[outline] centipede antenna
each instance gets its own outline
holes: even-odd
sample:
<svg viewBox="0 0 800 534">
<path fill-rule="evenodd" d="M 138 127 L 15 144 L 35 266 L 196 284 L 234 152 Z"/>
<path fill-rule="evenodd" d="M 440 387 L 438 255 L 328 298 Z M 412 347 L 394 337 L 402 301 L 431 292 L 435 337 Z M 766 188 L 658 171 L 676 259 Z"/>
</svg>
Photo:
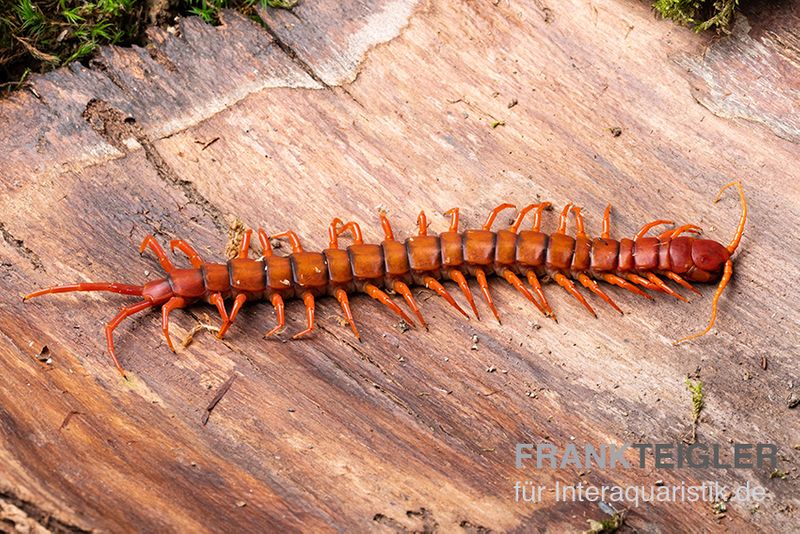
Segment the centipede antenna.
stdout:
<svg viewBox="0 0 800 534">
<path fill-rule="evenodd" d="M 108 282 L 91 282 L 89 283 L 81 283 L 50 287 L 33 292 L 23 297 L 23 302 L 43 295 L 72 292 L 82 292 L 105 291 L 120 294 L 137 296 L 141 296 L 143 293 L 144 286 L 140 286 Z"/>
<path fill-rule="evenodd" d="M 718 307 L 718 302 L 733 273 L 733 265 L 732 260 L 728 259 L 725 264 L 723 274 L 712 301 L 712 309 L 708 326 L 702 331 L 677 340 L 672 343 L 675 345 L 701 337 L 709 332 L 715 323 Z"/>
<path fill-rule="evenodd" d="M 730 187 L 735 185 L 738 189 L 742 210 L 740 219 L 735 236 L 727 247 L 727 250 L 732 254 L 737 249 L 744 232 L 747 216 L 747 204 L 743 189 L 741 182 L 737 180 L 729 183 L 722 187 L 715 200 L 715 203 L 719 201 L 724 191 Z"/>
</svg>

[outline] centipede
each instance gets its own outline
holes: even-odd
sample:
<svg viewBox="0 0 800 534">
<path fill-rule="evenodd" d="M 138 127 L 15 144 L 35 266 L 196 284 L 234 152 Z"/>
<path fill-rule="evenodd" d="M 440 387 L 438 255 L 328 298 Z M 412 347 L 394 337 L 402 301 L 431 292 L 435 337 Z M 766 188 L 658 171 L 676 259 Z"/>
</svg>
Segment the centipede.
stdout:
<svg viewBox="0 0 800 534">
<path fill-rule="evenodd" d="M 250 258 L 251 229 L 244 232 L 236 256 L 225 263 L 207 263 L 191 245 L 182 239 L 170 240 L 170 252 L 187 256 L 191 268 L 177 268 L 153 235 L 147 235 L 140 244 L 140 255 L 150 248 L 167 276 L 138 285 L 110 282 L 87 282 L 44 288 L 24 296 L 23 301 L 49 294 L 103 291 L 142 298 L 125 307 L 104 327 L 108 352 L 122 378 L 128 377 L 116 354 L 112 333 L 125 319 L 149 309 L 161 307 L 163 333 L 169 349 L 175 352 L 168 328 L 171 311 L 204 302 L 217 308 L 222 322 L 216 337 L 224 338 L 245 303 L 268 301 L 274 308 L 278 324 L 264 335 L 267 339 L 285 329 L 285 301 L 302 299 L 306 315 L 306 328 L 291 337 L 296 340 L 314 332 L 316 299 L 335 297 L 354 336 L 361 341 L 348 296 L 359 292 L 372 297 L 411 326 L 429 327 L 410 288 L 423 286 L 440 296 L 461 315 L 470 317 L 442 283 L 455 282 L 477 320 L 481 318 L 468 280 L 475 279 L 485 303 L 499 323 L 501 318 L 490 292 L 488 278 L 492 275 L 512 286 L 545 316 L 558 321 L 541 286 L 550 280 L 570 294 L 595 318 L 597 313 L 577 285 L 583 287 L 621 315 L 623 311 L 599 283 L 604 283 L 653 301 L 652 291 L 684 301 L 688 300 L 665 282 L 664 278 L 690 291 L 701 293 L 692 283 L 717 283 L 707 327 L 701 331 L 678 340 L 676 344 L 696 339 L 708 333 L 715 324 L 719 301 L 733 274 L 733 255 L 741 242 L 747 218 L 747 204 L 740 180 L 726 184 L 715 198 L 718 202 L 725 190 L 736 185 L 741 203 L 741 215 L 735 235 L 728 245 L 700 237 L 702 229 L 693 223 L 676 226 L 671 220 L 659 219 L 644 224 L 633 238 L 611 239 L 610 203 L 605 209 L 599 238 L 587 235 L 580 207 L 569 202 L 561 210 L 556 230 L 549 234 L 541 230 L 544 211 L 551 208 L 551 202 L 531 203 L 520 210 L 507 229 L 491 230 L 499 213 L 516 207 L 505 202 L 492 209 L 481 228 L 459 231 L 459 207 L 443 212 L 450 219 L 448 230 L 437 235 L 429 234 L 426 213 L 418 213 L 417 234 L 404 240 L 396 240 L 387 214 L 378 213 L 385 239 L 379 244 L 365 243 L 359 223 L 334 219 L 328 229 L 329 247 L 321 252 L 304 251 L 300 238 L 291 230 L 269 235 L 262 227 L 256 231 L 261 247 L 261 257 Z M 273 252 L 273 240 L 287 240 L 292 252 L 282 256 Z M 389 295 L 400 295 L 410 311 L 410 316 Z M 661 224 L 673 226 L 656 236 L 646 235 Z M 567 235 L 570 212 L 575 218 L 575 236 Z M 350 245 L 342 248 L 338 240 L 349 233 Z M 528 214 L 533 220 L 529 231 L 521 229 Z M 230 312 L 225 305 L 232 300 Z"/>
</svg>

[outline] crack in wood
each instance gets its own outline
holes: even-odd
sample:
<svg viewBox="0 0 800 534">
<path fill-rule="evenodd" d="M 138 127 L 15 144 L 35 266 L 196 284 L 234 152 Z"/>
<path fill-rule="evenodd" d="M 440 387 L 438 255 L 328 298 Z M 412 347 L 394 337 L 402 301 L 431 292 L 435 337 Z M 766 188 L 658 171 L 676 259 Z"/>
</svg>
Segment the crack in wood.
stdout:
<svg viewBox="0 0 800 534">
<path fill-rule="evenodd" d="M 316 82 L 326 89 L 333 88 L 321 78 L 308 63 L 301 58 L 294 49 L 279 36 L 260 15 L 256 15 L 259 24 L 264 30 L 273 40 L 276 46 L 283 52 L 298 66 Z"/>
<path fill-rule="evenodd" d="M 162 157 L 153 143 L 138 124 L 135 118 L 127 115 L 107 102 L 99 99 L 91 99 L 87 104 L 83 114 L 84 118 L 96 132 L 116 148 L 124 153 L 128 153 L 137 148 L 132 140 L 143 149 L 146 158 L 154 168 L 157 174 L 163 181 L 180 189 L 190 202 L 198 206 L 211 220 L 218 230 L 226 232 L 228 228 L 223 212 L 214 204 L 200 193 L 192 182 L 181 178 Z"/>
<path fill-rule="evenodd" d="M 53 514 L 44 510 L 38 505 L 32 502 L 23 499 L 8 490 L 0 490 L 0 508 L 5 504 L 10 504 L 23 512 L 28 517 L 24 518 L 34 522 L 51 532 L 58 534 L 76 534 L 91 533 L 93 530 L 88 530 L 59 518 Z M 18 525 L 14 519 L 3 517 L 3 521 L 10 521 L 14 527 L 19 526 L 18 532 L 23 532 L 28 525 Z"/>
<path fill-rule="evenodd" d="M 5 242 L 30 262 L 34 269 L 39 270 L 46 271 L 41 259 L 37 254 L 24 244 L 24 240 L 16 238 L 6 227 L 4 223 L 0 221 L 0 234 Z"/>
</svg>

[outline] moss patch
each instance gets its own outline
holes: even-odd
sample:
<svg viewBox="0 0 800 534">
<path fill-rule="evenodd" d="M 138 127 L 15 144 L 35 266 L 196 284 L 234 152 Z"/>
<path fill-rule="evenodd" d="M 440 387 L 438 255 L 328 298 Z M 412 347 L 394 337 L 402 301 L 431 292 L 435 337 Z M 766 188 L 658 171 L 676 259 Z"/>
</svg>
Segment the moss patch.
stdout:
<svg viewBox="0 0 800 534">
<path fill-rule="evenodd" d="M 170 23 L 178 15 L 197 15 L 210 23 L 217 24 L 221 9 L 235 9 L 253 18 L 257 6 L 290 9 L 298 0 L 31 0 L 1 0 L 0 5 L 0 93 L 19 88 L 31 72 L 44 72 L 74 61 L 88 59 L 98 46 L 111 44 L 127 46 L 133 44 L 144 45 L 145 28 L 151 23 Z"/>
<path fill-rule="evenodd" d="M 712 29 L 723 32 L 727 31 L 733 20 L 735 10 L 740 0 L 656 0 L 653 4 L 654 8 L 662 17 L 672 19 L 679 23 L 692 26 L 697 32 Z"/>
</svg>

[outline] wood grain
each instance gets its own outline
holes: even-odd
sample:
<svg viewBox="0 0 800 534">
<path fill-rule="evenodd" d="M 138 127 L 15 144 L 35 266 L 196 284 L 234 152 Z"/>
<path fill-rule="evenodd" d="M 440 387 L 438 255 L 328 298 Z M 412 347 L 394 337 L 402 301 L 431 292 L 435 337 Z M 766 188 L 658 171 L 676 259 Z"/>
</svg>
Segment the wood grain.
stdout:
<svg viewBox="0 0 800 534">
<path fill-rule="evenodd" d="M 285 12 L 262 11 L 263 26 L 228 12 L 217 29 L 186 18 L 176 36 L 156 32 L 148 49 L 103 49 L 91 67 L 77 65 L 35 78 L 32 90 L 0 102 L 0 284 L 4 296 L 0 310 L 0 509 L 6 524 L 37 525 L 55 531 L 373 530 L 378 531 L 580 531 L 607 514 L 595 503 L 515 504 L 512 485 L 518 480 L 632 484 L 748 481 L 767 487 L 768 499 L 757 508 L 730 502 L 723 516 L 704 503 L 648 504 L 627 510 L 626 525 L 641 532 L 788 530 L 798 528 L 798 411 L 786 405 L 799 386 L 796 249 L 800 246 L 796 84 L 797 26 L 787 23 L 773 34 L 751 13 L 725 42 L 654 19 L 646 4 L 619 1 L 513 2 L 339 2 L 319 0 Z M 436 232 L 445 228 L 442 212 L 460 205 L 466 226 L 475 226 L 499 202 L 572 201 L 582 205 L 594 232 L 606 203 L 614 203 L 614 234 L 631 236 L 643 222 L 662 217 L 700 224 L 711 238 L 728 241 L 739 215 L 734 196 L 712 205 L 718 187 L 735 177 L 743 179 L 752 211 L 714 334 L 674 348 L 670 341 L 705 325 L 711 291 L 687 305 L 659 298 L 654 304 L 614 292 L 625 316 L 600 307 L 597 321 L 556 287 L 545 288 L 561 321 L 548 321 L 509 287 L 491 282 L 504 323 L 464 321 L 427 290 L 416 290 L 432 328 L 402 332 L 391 316 L 365 296 L 352 299 L 364 343 L 354 341 L 333 300 L 320 302 L 318 333 L 302 343 L 287 341 L 303 322 L 301 304 L 288 305 L 289 325 L 278 341 L 261 339 L 276 319 L 267 305 L 248 306 L 223 342 L 203 333 L 175 356 L 166 349 L 155 312 L 130 321 L 116 331 L 118 351 L 133 380 L 123 383 L 105 353 L 102 326 L 126 299 L 107 295 L 60 296 L 21 304 L 19 297 L 35 287 L 85 280 L 141 281 L 159 276 L 155 260 L 135 254 L 143 235 L 188 239 L 207 258 L 222 259 L 228 222 L 235 217 L 273 232 L 294 228 L 310 249 L 325 246 L 325 228 L 333 216 L 360 220 L 370 241 L 380 239 L 376 208 L 387 209 L 398 236 L 413 232 L 417 212 L 425 208 Z M 768 442 L 780 445 L 782 479 L 765 470 L 518 470 L 513 466 L 516 442 L 592 443 L 681 440 L 690 428 L 691 399 L 683 380 L 699 374 L 707 394 L 697 436 L 703 443 Z M 173 314 L 173 337 L 181 339 L 212 310 L 200 308 Z M 727 101 L 721 93 L 740 68 L 759 83 L 737 86 Z M 203 414 L 219 388 L 234 375 L 236 379 L 202 426 Z M 789 3 L 784 20 L 796 21 L 797 4 Z M 36 358 L 46 345 L 50 364 Z"/>
</svg>

